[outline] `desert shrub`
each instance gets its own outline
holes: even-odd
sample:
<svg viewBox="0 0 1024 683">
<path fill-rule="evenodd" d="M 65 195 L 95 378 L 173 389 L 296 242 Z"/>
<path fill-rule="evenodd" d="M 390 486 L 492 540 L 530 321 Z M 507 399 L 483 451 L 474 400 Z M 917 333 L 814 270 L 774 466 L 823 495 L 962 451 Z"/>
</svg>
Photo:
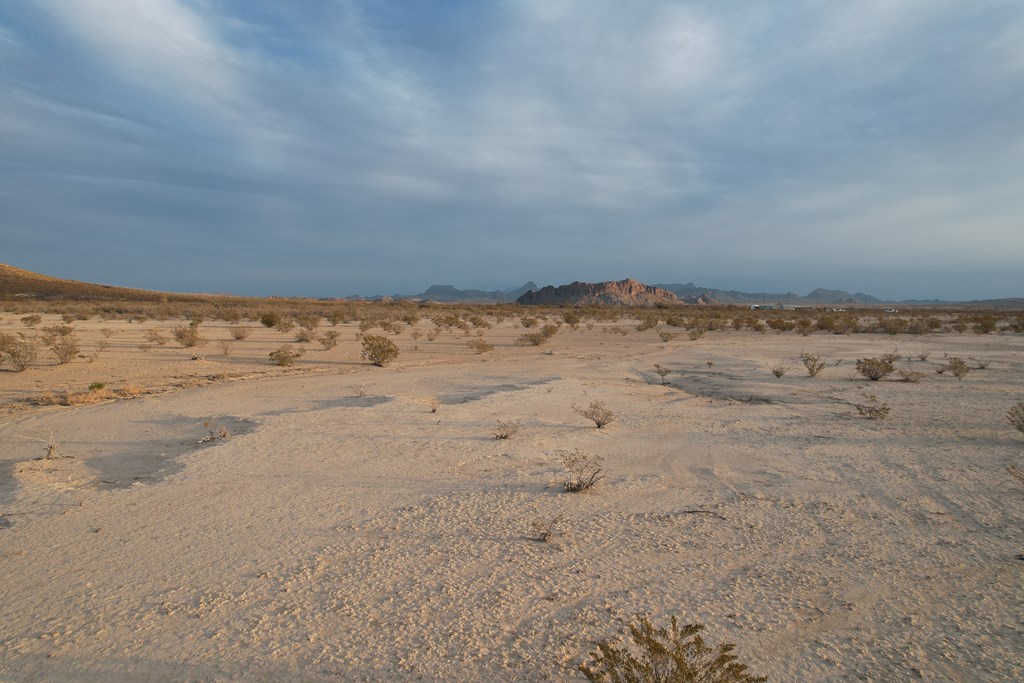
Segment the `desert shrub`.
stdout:
<svg viewBox="0 0 1024 683">
<path fill-rule="evenodd" d="M 56 358 L 58 363 L 62 365 L 68 363 L 78 355 L 79 349 L 78 339 L 73 334 L 58 336 L 50 345 L 51 351 Z"/>
<path fill-rule="evenodd" d="M 808 318 L 801 318 L 797 323 L 797 331 L 803 336 L 808 336 L 815 331 L 816 326 L 812 320 Z"/>
<path fill-rule="evenodd" d="M 1008 410 L 1006 417 L 1013 427 L 1024 434 L 1024 402 L 1018 402 Z"/>
<path fill-rule="evenodd" d="M 523 316 L 520 321 L 523 327 L 528 328 L 532 328 L 538 326 L 540 322 L 538 318 L 527 316 Z"/>
<path fill-rule="evenodd" d="M 284 334 L 289 333 L 295 326 L 295 322 L 288 318 L 280 318 L 276 324 L 274 325 L 274 329 Z"/>
<path fill-rule="evenodd" d="M 994 317 L 989 315 L 984 316 L 980 316 L 974 324 L 974 331 L 978 334 L 989 334 L 996 330 L 997 325 Z"/>
<path fill-rule="evenodd" d="M 507 420 L 509 421 L 498 420 L 498 427 L 494 432 L 494 436 L 496 440 L 504 440 L 509 439 L 521 429 L 521 424 L 519 420 Z"/>
<path fill-rule="evenodd" d="M 40 333 L 40 338 L 43 345 L 50 346 L 60 337 L 71 335 L 76 331 L 71 326 L 62 324 L 41 328 Z"/>
<path fill-rule="evenodd" d="M 888 416 L 890 409 L 888 405 L 878 400 L 876 394 L 864 392 L 863 395 L 865 402 L 862 404 L 854 404 L 859 414 L 864 417 L 871 419 L 883 419 Z"/>
<path fill-rule="evenodd" d="M 21 318 L 21 322 L 24 326 L 29 327 L 33 327 L 40 324 L 42 321 L 42 317 L 37 314 L 31 314 Z"/>
<path fill-rule="evenodd" d="M 665 331 L 659 331 L 658 334 L 662 342 L 668 342 L 675 338 L 675 334 Z"/>
<path fill-rule="evenodd" d="M 14 371 L 21 372 L 27 369 L 31 363 L 35 361 L 38 356 L 39 348 L 39 341 L 33 337 L 27 337 L 20 332 L 17 338 L 7 335 L 0 335 L 0 364 L 6 363 L 10 365 Z"/>
<path fill-rule="evenodd" d="M 275 328 L 282 320 L 281 316 L 276 312 L 265 312 L 258 317 L 261 324 L 268 328 Z"/>
<path fill-rule="evenodd" d="M 391 340 L 383 336 L 371 335 L 365 335 L 361 341 L 362 347 L 361 358 L 369 361 L 376 366 L 382 367 L 397 358 L 399 354 L 399 349 Z"/>
<path fill-rule="evenodd" d="M 607 641 L 598 642 L 593 653 L 594 664 L 580 663 L 579 668 L 588 681 L 596 683 L 764 683 L 768 678 L 748 673 L 749 667 L 739 662 L 737 656 L 733 654 L 734 644 L 726 643 L 713 647 L 707 645 L 699 633 L 706 628 L 700 623 L 688 624 L 680 627 L 673 615 L 670 629 L 656 629 L 646 617 L 641 617 L 638 623 L 628 625 L 633 646 L 614 647 Z"/>
<path fill-rule="evenodd" d="M 144 340 L 161 345 L 166 344 L 168 340 L 166 336 L 164 336 L 160 330 L 156 328 L 151 328 L 146 331 L 144 335 Z"/>
<path fill-rule="evenodd" d="M 773 375 L 778 378 L 781 378 L 788 372 L 789 368 L 788 362 L 782 361 L 774 365 L 768 363 L 768 366 Z"/>
<path fill-rule="evenodd" d="M 918 383 L 925 377 L 924 373 L 917 371 L 900 369 L 896 372 L 903 381 L 911 383 Z"/>
<path fill-rule="evenodd" d="M 309 330 L 315 330 L 320 326 L 321 320 L 321 316 L 318 314 L 306 314 L 297 316 L 296 321 L 298 325 Z"/>
<path fill-rule="evenodd" d="M 66 313 L 61 315 L 61 318 L 64 323 L 70 323 L 76 320 L 76 315 L 71 313 Z"/>
<path fill-rule="evenodd" d="M 795 323 L 779 318 L 774 318 L 767 321 L 768 326 L 772 329 L 781 332 L 793 330 L 796 326 Z"/>
<path fill-rule="evenodd" d="M 494 346 L 482 338 L 478 338 L 476 339 L 467 340 L 467 346 L 471 349 L 475 350 L 479 355 L 493 350 Z"/>
<path fill-rule="evenodd" d="M 930 351 L 922 351 L 917 354 L 917 358 L 922 362 L 927 361 L 930 355 Z"/>
<path fill-rule="evenodd" d="M 530 526 L 531 532 L 531 538 L 539 542 L 547 542 L 554 536 L 556 527 L 563 520 L 563 515 L 559 515 L 549 520 L 540 518 L 532 521 Z"/>
<path fill-rule="evenodd" d="M 920 318 L 916 318 L 909 323 L 906 331 L 910 334 L 920 335 L 927 334 L 931 331 L 926 322 Z"/>
<path fill-rule="evenodd" d="M 346 311 L 339 309 L 331 312 L 327 317 L 328 320 L 333 327 L 340 323 L 345 321 L 347 318 Z"/>
<path fill-rule="evenodd" d="M 579 325 L 581 321 L 581 317 L 577 311 L 564 311 L 562 314 L 563 321 L 574 330 L 578 329 Z"/>
<path fill-rule="evenodd" d="M 966 323 L 962 321 L 958 321 L 951 326 L 953 330 L 959 333 L 962 333 L 968 329 L 968 327 Z"/>
<path fill-rule="evenodd" d="M 558 326 L 551 324 L 545 324 L 538 331 L 526 333 L 517 338 L 514 343 L 519 346 L 538 346 L 545 343 L 558 332 Z"/>
<path fill-rule="evenodd" d="M 295 341 L 299 343 L 307 343 L 313 341 L 315 334 L 314 330 L 306 327 L 300 327 L 295 336 Z"/>
<path fill-rule="evenodd" d="M 880 358 L 864 358 L 857 360 L 856 365 L 857 372 L 868 379 L 873 381 L 877 381 L 886 376 L 892 373 L 895 369 L 891 361 Z"/>
<path fill-rule="evenodd" d="M 573 410 L 578 414 L 594 422 L 597 428 L 602 428 L 615 420 L 615 415 L 612 411 L 608 409 L 602 401 L 597 400 L 591 402 L 587 407 L 572 406 Z"/>
<path fill-rule="evenodd" d="M 247 339 L 251 333 L 251 328 L 235 326 L 228 329 L 232 338 L 233 339 L 239 341 Z"/>
<path fill-rule="evenodd" d="M 965 361 L 957 357 L 950 357 L 945 366 L 959 381 L 970 372 L 970 367 Z"/>
<path fill-rule="evenodd" d="M 321 343 L 325 350 L 329 350 L 335 348 L 338 344 L 339 336 L 339 332 L 331 330 L 319 335 L 318 340 Z"/>
<path fill-rule="evenodd" d="M 291 346 L 286 344 L 271 352 L 268 355 L 271 361 L 278 366 L 285 367 L 293 365 L 298 358 L 302 355 L 301 350 L 297 351 L 293 350 Z"/>
<path fill-rule="evenodd" d="M 579 493 L 589 491 L 604 477 L 600 474 L 602 470 L 600 466 L 602 461 L 601 457 L 590 454 L 576 448 L 573 452 L 564 454 L 561 459 L 563 466 L 566 470 L 568 477 L 563 483 L 564 490 L 573 493 Z"/>
<path fill-rule="evenodd" d="M 635 328 L 639 332 L 645 331 L 656 327 L 658 323 L 658 316 L 648 315 L 643 318 Z"/>
<path fill-rule="evenodd" d="M 898 348 L 892 351 L 881 354 L 880 359 L 891 364 L 899 360 L 901 355 Z"/>
<path fill-rule="evenodd" d="M 816 377 L 826 365 L 825 361 L 821 360 L 820 354 L 814 354 L 805 352 L 801 352 L 800 357 L 810 377 Z"/>
<path fill-rule="evenodd" d="M 184 347 L 191 348 L 203 345 L 207 341 L 200 335 L 199 326 L 193 322 L 186 326 L 180 326 L 176 327 L 172 330 L 172 334 L 176 341 Z"/>
</svg>

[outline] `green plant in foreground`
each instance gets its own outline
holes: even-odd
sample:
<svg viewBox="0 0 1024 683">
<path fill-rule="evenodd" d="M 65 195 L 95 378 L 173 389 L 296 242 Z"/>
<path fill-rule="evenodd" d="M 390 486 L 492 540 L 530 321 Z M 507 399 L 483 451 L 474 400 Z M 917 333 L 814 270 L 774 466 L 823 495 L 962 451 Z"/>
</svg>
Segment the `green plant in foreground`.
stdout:
<svg viewBox="0 0 1024 683">
<path fill-rule="evenodd" d="M 595 664 L 580 663 L 579 668 L 588 681 L 598 683 L 764 683 L 768 678 L 748 673 L 748 666 L 739 662 L 737 656 L 732 653 L 735 645 L 727 643 L 712 647 L 707 645 L 699 633 L 706 627 L 698 623 L 684 625 L 680 629 L 673 615 L 670 629 L 655 628 L 647 617 L 641 617 L 638 624 L 629 624 L 629 630 L 633 641 L 632 646 L 615 647 L 604 641 L 598 643 L 593 654 Z"/>
</svg>

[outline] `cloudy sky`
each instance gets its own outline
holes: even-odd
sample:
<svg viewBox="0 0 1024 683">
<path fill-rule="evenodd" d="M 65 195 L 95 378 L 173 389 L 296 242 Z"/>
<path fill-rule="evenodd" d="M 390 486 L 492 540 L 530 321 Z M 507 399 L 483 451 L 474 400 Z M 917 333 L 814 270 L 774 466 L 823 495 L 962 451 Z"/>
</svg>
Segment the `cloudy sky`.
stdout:
<svg viewBox="0 0 1024 683">
<path fill-rule="evenodd" d="M 35 0 L 0 3 L 0 262 L 61 277 L 166 290 L 321 296 L 420 292 L 432 283 L 487 289 L 625 278 L 757 291 L 859 290 L 885 298 L 985 298 L 1024 295 L 1024 7 L 1021 0 L 793 0 L 784 2 L 604 0 Z"/>
</svg>

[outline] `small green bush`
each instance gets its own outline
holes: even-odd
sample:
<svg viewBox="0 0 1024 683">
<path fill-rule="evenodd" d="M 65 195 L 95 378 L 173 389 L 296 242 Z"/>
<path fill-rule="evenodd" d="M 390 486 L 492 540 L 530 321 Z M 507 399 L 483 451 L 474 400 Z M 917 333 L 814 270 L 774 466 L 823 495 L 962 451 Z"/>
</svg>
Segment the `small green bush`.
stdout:
<svg viewBox="0 0 1024 683">
<path fill-rule="evenodd" d="M 284 345 L 268 354 L 271 361 L 278 366 L 285 367 L 293 365 L 297 359 L 301 357 L 301 351 L 294 351 L 290 345 Z"/>
<path fill-rule="evenodd" d="M 970 368 L 967 362 L 957 357 L 949 357 L 946 367 L 959 381 L 970 372 Z"/>
<path fill-rule="evenodd" d="M 190 325 L 176 327 L 171 331 L 176 341 L 184 347 L 191 348 L 203 345 L 207 342 L 200 334 L 199 329 L 199 325 L 193 321 Z"/>
<path fill-rule="evenodd" d="M 361 339 L 362 349 L 361 357 L 366 360 L 379 367 L 383 367 L 399 356 L 399 348 L 389 339 L 383 336 L 371 335 L 366 335 Z"/>
<path fill-rule="evenodd" d="M 864 358 L 856 361 L 856 368 L 857 372 L 872 381 L 877 381 L 886 376 L 892 373 L 895 369 L 891 361 L 884 358 Z"/>
<path fill-rule="evenodd" d="M 641 617 L 638 624 L 629 624 L 632 646 L 615 647 L 604 641 L 597 643 L 593 666 L 583 662 L 578 668 L 589 682 L 596 683 L 764 683 L 768 678 L 748 673 L 749 667 L 739 662 L 737 656 L 732 654 L 735 645 L 727 643 L 710 648 L 699 633 L 705 629 L 704 624 L 694 623 L 679 627 L 673 615 L 670 629 L 655 628 L 647 617 Z"/>
</svg>

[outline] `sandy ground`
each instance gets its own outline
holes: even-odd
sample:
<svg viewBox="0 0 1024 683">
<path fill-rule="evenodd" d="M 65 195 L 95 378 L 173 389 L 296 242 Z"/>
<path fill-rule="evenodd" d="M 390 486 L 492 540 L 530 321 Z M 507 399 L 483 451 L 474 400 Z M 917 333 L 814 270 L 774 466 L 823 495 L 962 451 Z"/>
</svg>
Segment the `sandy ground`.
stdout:
<svg viewBox="0 0 1024 683">
<path fill-rule="evenodd" d="M 1024 395 L 1024 335 L 840 336 L 720 332 L 662 343 L 654 332 L 608 333 L 611 323 L 561 332 L 545 347 L 516 347 L 510 320 L 486 333 L 496 350 L 474 355 L 461 332 L 413 340 L 408 331 L 396 337 L 403 355 L 383 370 L 360 362 L 354 326 L 340 325 L 342 344 L 332 351 L 310 350 L 293 371 L 269 366 L 265 354 L 288 338 L 258 326 L 225 357 L 209 344 L 201 361 L 173 343 L 141 351 L 143 330 L 173 323 L 76 322 L 91 357 L 0 375 L 0 582 L 0 681 L 76 680 L 315 681 L 338 680 L 571 681 L 596 639 L 615 637 L 636 615 L 704 622 L 709 640 L 735 642 L 741 658 L 772 681 L 1013 681 L 1024 671 L 1024 527 L 1024 491 L 1003 472 L 1010 463 L 1024 466 L 1024 436 L 1010 428 L 1004 412 Z M 92 381 L 178 388 L 130 400 L 71 407 L 24 407 L 16 403 L 36 393 L 66 388 L 81 392 Z M 854 360 L 896 348 L 909 352 L 931 349 L 931 358 L 898 363 L 927 373 L 919 384 L 852 378 Z M 604 459 L 606 478 L 589 494 L 565 493 L 560 455 L 578 448 Z M 945 354 L 989 362 L 961 380 L 935 373 Z M 617 420 L 600 431 L 572 410 L 599 399 L 617 414 Z M 865 420 L 852 407 L 869 390 L 892 408 L 886 420 Z M 829 368 L 810 379 L 795 360 L 802 349 L 829 355 Z M 549 543 L 532 539 L 531 522 L 562 515 Z M 522 430 L 505 442 L 492 438 L 498 420 L 521 420 Z M 766 367 L 785 358 L 794 369 L 778 380 Z M 52 433 L 57 457 L 39 460 Z M 662 386 L 653 364 L 674 370 Z M 225 329 L 205 323 L 209 336 L 228 338 Z M 18 329 L 8 314 L 0 331 Z"/>
</svg>

